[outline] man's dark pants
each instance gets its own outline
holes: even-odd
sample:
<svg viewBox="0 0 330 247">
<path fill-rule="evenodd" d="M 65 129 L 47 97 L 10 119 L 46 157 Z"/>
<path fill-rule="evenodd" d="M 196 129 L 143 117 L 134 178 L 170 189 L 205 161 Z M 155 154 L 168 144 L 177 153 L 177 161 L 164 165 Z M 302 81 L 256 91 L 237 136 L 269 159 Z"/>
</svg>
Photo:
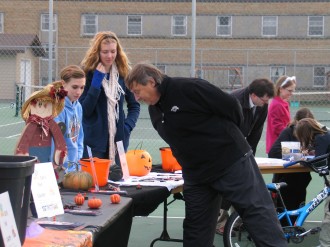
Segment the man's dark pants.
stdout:
<svg viewBox="0 0 330 247">
<path fill-rule="evenodd" d="M 186 206 L 186 216 L 183 224 L 184 230 L 184 247 L 209 247 L 213 246 L 214 237 L 217 219 L 221 202 L 220 194 L 227 200 L 231 202 L 235 209 L 241 216 L 246 227 L 255 243 L 259 247 L 283 247 L 287 246 L 287 242 L 285 238 L 276 214 L 275 208 L 262 176 L 251 152 L 246 156 L 227 168 L 220 174 L 217 180 L 207 184 L 193 184 L 185 181 L 184 190 L 183 192 Z"/>
</svg>

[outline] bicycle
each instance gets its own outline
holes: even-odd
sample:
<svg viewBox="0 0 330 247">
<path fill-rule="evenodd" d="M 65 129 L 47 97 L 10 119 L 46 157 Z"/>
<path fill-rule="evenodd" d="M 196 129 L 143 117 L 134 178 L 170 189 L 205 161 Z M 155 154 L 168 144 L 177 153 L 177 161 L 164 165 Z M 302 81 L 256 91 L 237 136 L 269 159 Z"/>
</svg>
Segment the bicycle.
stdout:
<svg viewBox="0 0 330 247">
<path fill-rule="evenodd" d="M 282 226 L 283 231 L 288 242 L 289 243 L 299 244 L 304 241 L 305 237 L 310 234 L 315 234 L 321 231 L 320 227 L 316 227 L 311 229 L 306 230 L 303 226 L 304 223 L 309 214 L 315 210 L 330 194 L 330 186 L 329 181 L 326 176 L 329 174 L 329 170 L 328 165 L 330 153 L 329 153 L 307 160 L 302 160 L 290 162 L 283 165 L 285 168 L 299 163 L 304 166 L 308 167 L 313 171 L 317 173 L 324 178 L 325 187 L 311 200 L 306 204 L 295 210 L 287 210 L 281 195 L 280 189 L 288 185 L 284 182 L 280 183 L 271 183 L 267 184 L 268 190 L 277 194 L 278 197 L 283 208 L 277 208 L 278 219 L 287 221 L 285 226 Z M 247 231 L 240 217 L 236 211 L 229 218 L 225 226 L 223 237 L 224 247 L 251 247 L 256 246 L 254 243 L 252 238 Z M 295 217 L 295 222 L 292 221 Z"/>
</svg>

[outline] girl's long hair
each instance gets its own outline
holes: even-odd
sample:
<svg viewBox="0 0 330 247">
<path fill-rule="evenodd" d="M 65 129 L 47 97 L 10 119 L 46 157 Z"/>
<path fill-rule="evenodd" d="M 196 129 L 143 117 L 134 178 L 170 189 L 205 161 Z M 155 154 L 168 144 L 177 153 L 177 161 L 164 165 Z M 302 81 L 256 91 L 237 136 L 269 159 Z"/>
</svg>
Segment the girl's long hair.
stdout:
<svg viewBox="0 0 330 247">
<path fill-rule="evenodd" d="M 311 118 L 304 118 L 300 120 L 299 120 L 295 128 L 295 134 L 297 138 L 300 142 L 303 150 L 309 149 L 309 148 L 314 146 L 315 136 L 319 134 L 323 134 L 327 133 L 327 130 L 323 128 L 323 126 L 317 121 Z"/>
<path fill-rule="evenodd" d="M 100 57 L 101 43 L 105 44 L 116 43 L 117 45 L 117 55 L 115 61 L 120 75 L 124 78 L 126 77 L 130 69 L 130 66 L 128 58 L 124 51 L 116 34 L 110 31 L 105 31 L 103 32 L 98 32 L 90 42 L 90 47 L 87 51 L 81 63 L 81 67 L 82 66 L 86 75 L 90 71 L 94 71 L 100 61 Z"/>
</svg>

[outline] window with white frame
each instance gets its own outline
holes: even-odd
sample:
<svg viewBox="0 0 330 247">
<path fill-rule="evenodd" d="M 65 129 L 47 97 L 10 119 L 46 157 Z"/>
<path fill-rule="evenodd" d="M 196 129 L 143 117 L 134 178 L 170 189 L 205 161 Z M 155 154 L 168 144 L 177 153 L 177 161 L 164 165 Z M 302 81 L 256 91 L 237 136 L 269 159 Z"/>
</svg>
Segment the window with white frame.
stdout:
<svg viewBox="0 0 330 247">
<path fill-rule="evenodd" d="M 46 43 L 42 45 L 45 51 L 45 57 L 44 55 L 43 59 L 47 59 L 48 61 L 49 55 L 49 45 L 50 44 Z M 52 59 L 54 60 L 56 58 L 55 49 L 55 44 L 52 44 Z"/>
<path fill-rule="evenodd" d="M 0 13 L 0 33 L 4 33 L 4 13 Z"/>
<path fill-rule="evenodd" d="M 277 16 L 263 16 L 262 19 L 262 36 L 277 36 L 278 18 Z"/>
<path fill-rule="evenodd" d="M 159 70 L 165 74 L 166 74 L 166 65 L 158 64 L 156 65 L 155 65 Z"/>
<path fill-rule="evenodd" d="M 127 17 L 127 34 L 130 35 L 142 35 L 142 16 L 138 15 L 131 15 Z"/>
<path fill-rule="evenodd" d="M 98 16 L 94 14 L 83 14 L 81 18 L 82 22 L 82 35 L 86 35 L 90 36 L 96 34 L 98 29 Z"/>
<path fill-rule="evenodd" d="M 219 36 L 231 36 L 232 32 L 232 17 L 230 16 L 217 16 L 217 20 L 216 35 Z"/>
<path fill-rule="evenodd" d="M 282 66 L 272 66 L 270 69 L 271 80 L 273 83 L 277 83 L 276 82 L 279 78 L 280 77 L 284 75 L 285 75 L 286 71 L 286 67 Z"/>
<path fill-rule="evenodd" d="M 41 30 L 44 31 L 49 31 L 49 14 L 41 14 Z M 56 31 L 57 23 L 57 16 L 55 13 L 53 16 L 53 31 Z"/>
<path fill-rule="evenodd" d="M 324 67 L 319 66 L 315 66 L 313 69 L 313 86 L 316 87 L 325 87 L 326 85 L 326 68 Z"/>
<path fill-rule="evenodd" d="M 323 36 L 324 34 L 324 17 L 322 16 L 309 16 L 308 19 L 308 35 L 311 36 Z"/>
<path fill-rule="evenodd" d="M 175 36 L 183 36 L 187 35 L 187 16 L 172 16 L 172 35 Z"/>
<path fill-rule="evenodd" d="M 241 66 L 235 66 L 237 67 L 229 68 L 228 71 L 228 84 L 232 86 L 241 86 L 242 84 L 243 76 L 242 78 L 243 72 L 243 67 Z"/>
</svg>

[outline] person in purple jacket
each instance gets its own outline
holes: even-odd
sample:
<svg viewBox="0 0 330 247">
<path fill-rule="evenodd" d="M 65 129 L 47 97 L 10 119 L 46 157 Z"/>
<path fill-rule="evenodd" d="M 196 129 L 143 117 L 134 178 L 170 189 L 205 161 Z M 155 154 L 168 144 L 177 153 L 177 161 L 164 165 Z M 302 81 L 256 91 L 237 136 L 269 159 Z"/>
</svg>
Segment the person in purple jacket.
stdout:
<svg viewBox="0 0 330 247">
<path fill-rule="evenodd" d="M 86 85 L 83 93 L 79 100 L 83 109 L 84 150 L 83 157 L 88 157 L 86 146 L 90 147 L 94 157 L 110 159 L 113 163 L 110 174 L 110 179 L 114 180 L 118 180 L 122 178 L 122 174 L 119 157 L 116 151 L 116 141 L 122 141 L 126 152 L 129 145 L 129 139 L 131 132 L 134 128 L 138 119 L 140 111 L 140 105 L 135 99 L 133 94 L 125 86 L 124 79 L 130 70 L 129 61 L 115 33 L 108 31 L 97 33 L 91 42 L 91 45 L 81 63 L 86 75 Z M 124 106 L 124 100 L 127 104 L 127 115 L 125 115 Z"/>
<path fill-rule="evenodd" d="M 184 180 L 183 194 L 185 202 L 185 217 L 183 225 L 183 247 L 212 247 L 221 200 L 221 196 L 230 202 L 241 217 L 256 246 L 271 247 L 286 247 L 287 243 L 277 217 L 275 208 L 253 155 L 252 149 L 246 140 L 240 129 L 243 123 L 243 116 L 241 107 L 237 99 L 208 82 L 197 78 L 169 77 L 154 66 L 146 63 L 140 63 L 135 66 L 125 79 L 127 87 L 134 93 L 137 100 L 143 101 L 149 105 L 149 113 L 153 126 L 159 134 L 170 147 L 176 159 L 182 167 L 182 173 Z"/>
</svg>

